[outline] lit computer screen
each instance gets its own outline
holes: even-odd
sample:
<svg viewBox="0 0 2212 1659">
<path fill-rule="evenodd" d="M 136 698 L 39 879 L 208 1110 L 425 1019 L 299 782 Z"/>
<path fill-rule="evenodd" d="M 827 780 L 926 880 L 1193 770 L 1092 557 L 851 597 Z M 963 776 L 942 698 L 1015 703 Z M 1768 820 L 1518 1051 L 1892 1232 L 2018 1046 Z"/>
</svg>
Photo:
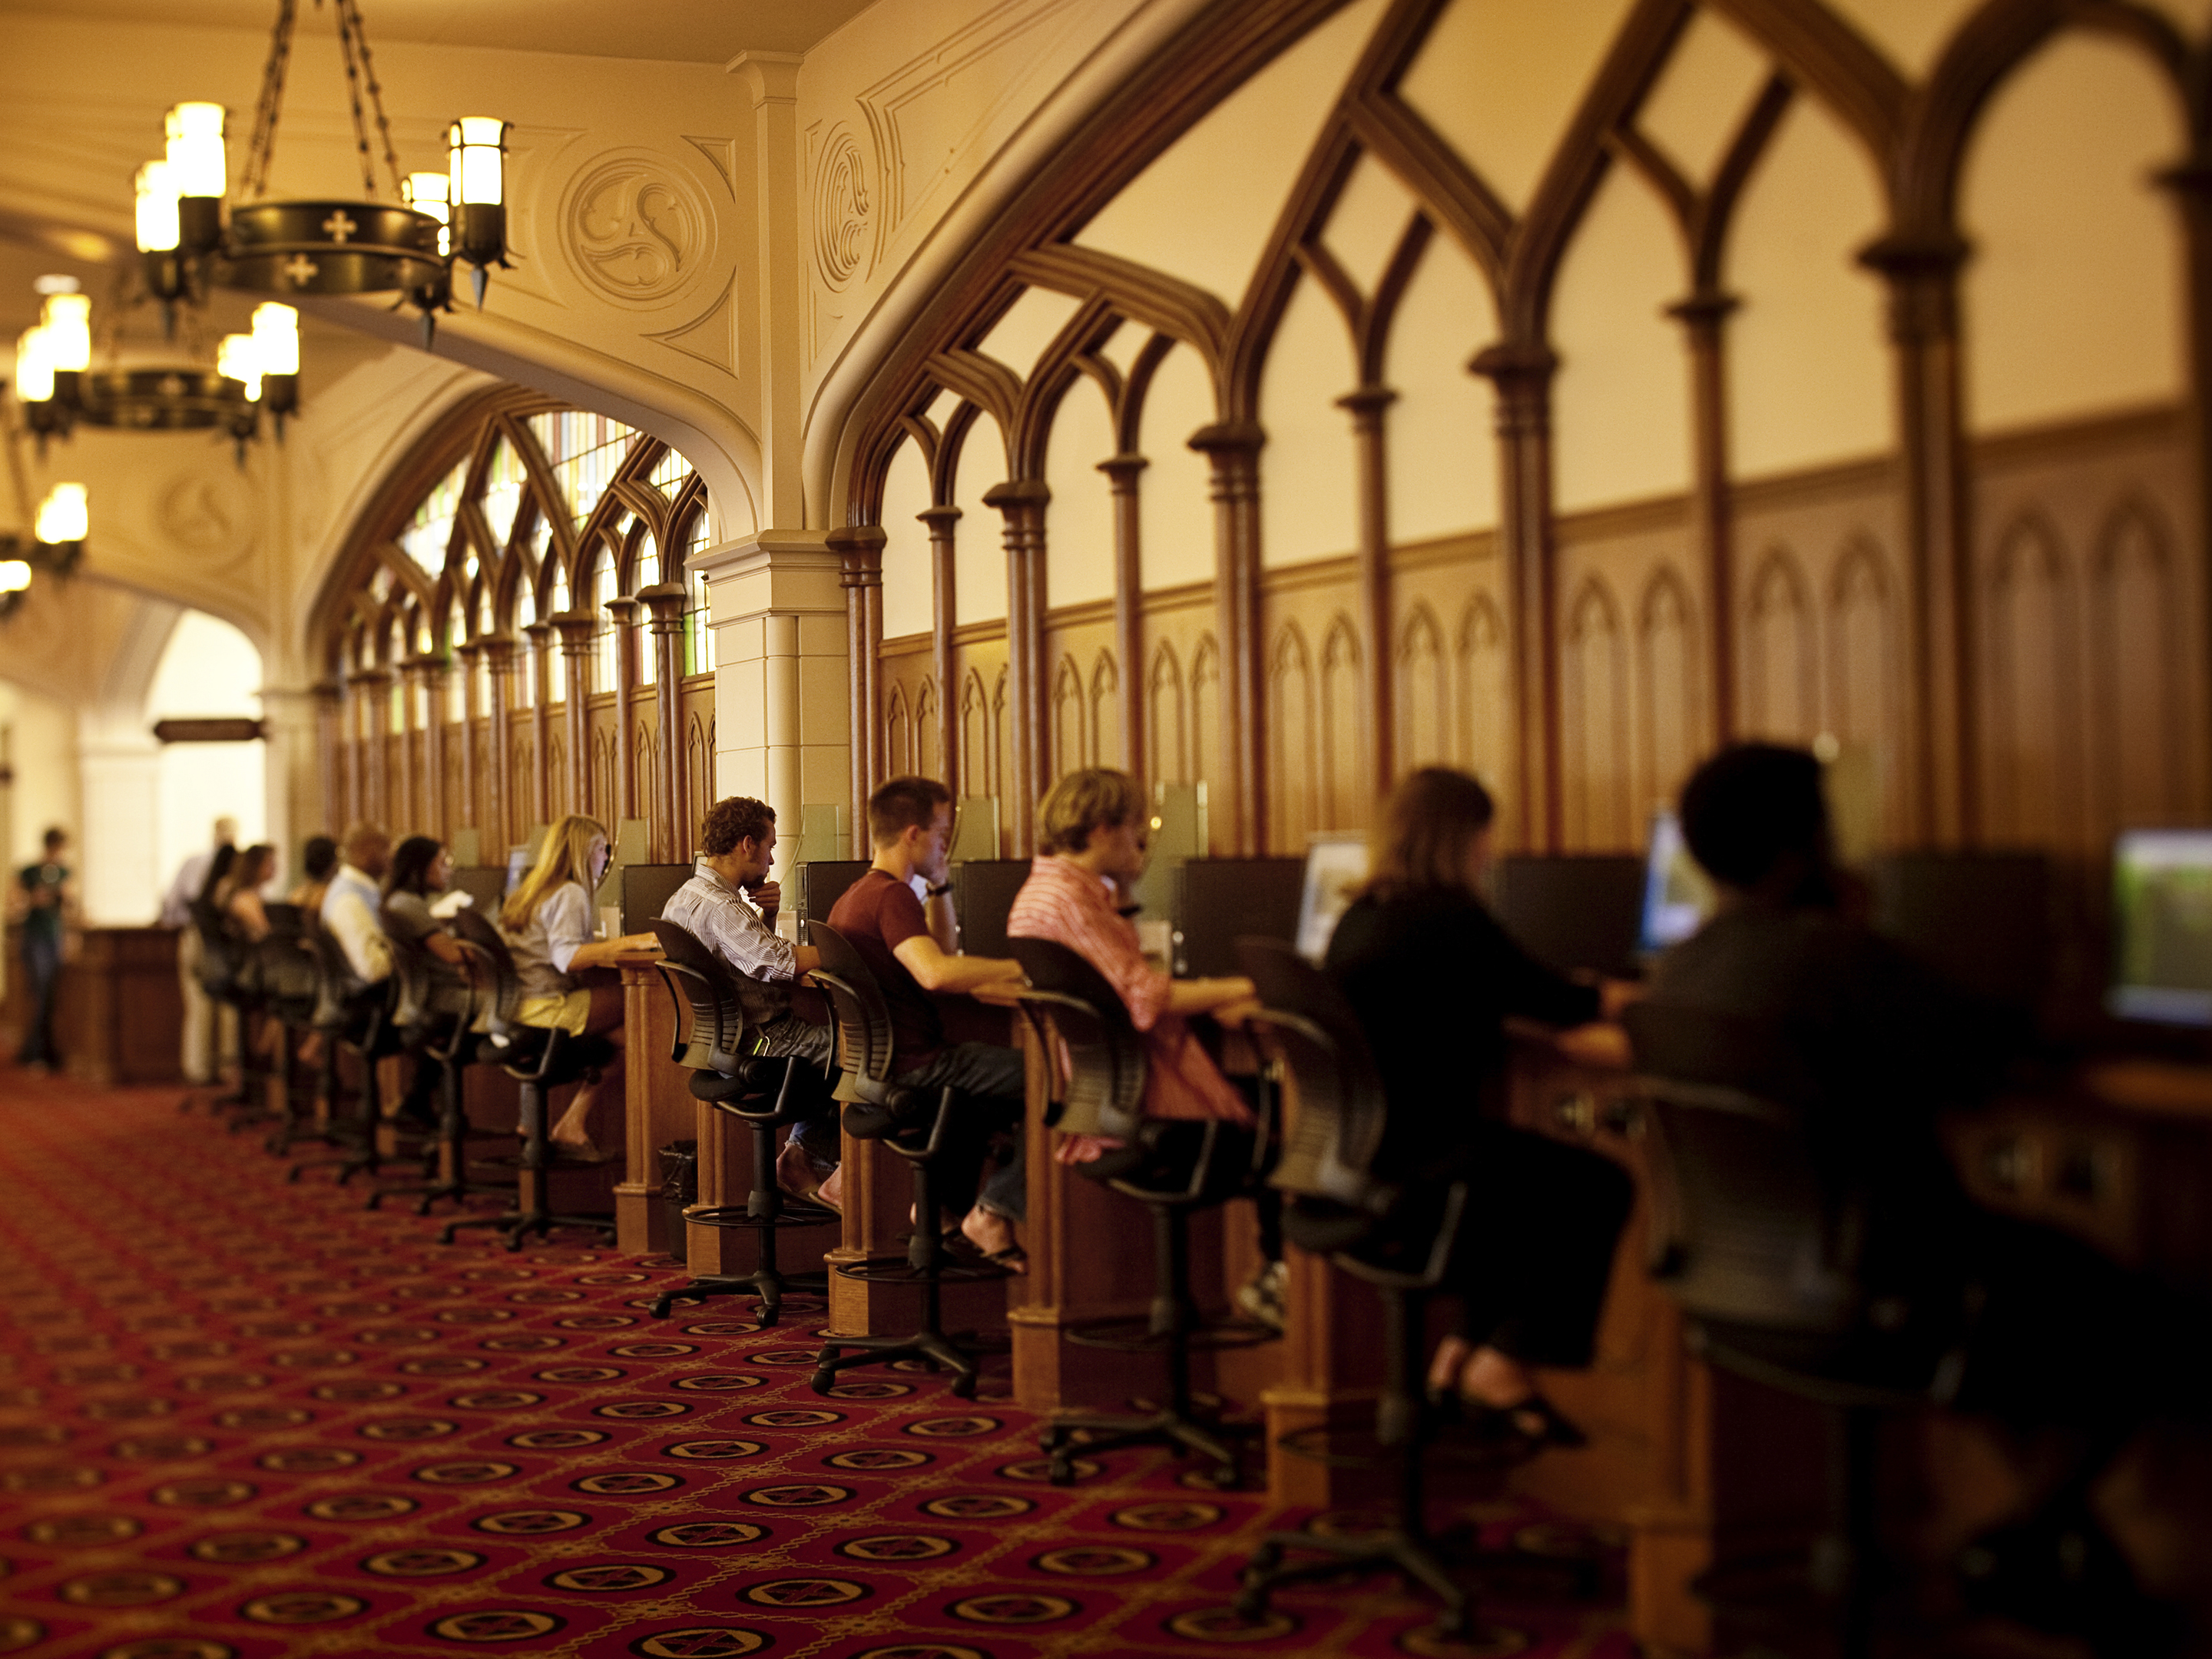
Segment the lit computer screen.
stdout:
<svg viewBox="0 0 2212 1659">
<path fill-rule="evenodd" d="M 1310 837 L 1304 872 L 1303 890 L 1295 944 L 1299 955 L 1316 966 L 1322 964 L 1336 924 L 1368 878 L 1370 860 L 1366 836 L 1358 833 L 1322 833 Z"/>
<path fill-rule="evenodd" d="M 1691 855 L 1675 813 L 1662 810 L 1653 815 L 1644 867 L 1643 909 L 1638 948 L 1644 954 L 1658 953 L 1694 933 L 1713 911 L 1715 896 L 1711 883 Z"/>
<path fill-rule="evenodd" d="M 2106 1006 L 2120 1018 L 2171 1024 L 2212 1027 L 2212 830 L 2130 831 L 2118 837 L 2113 860 L 2114 964 Z"/>
</svg>

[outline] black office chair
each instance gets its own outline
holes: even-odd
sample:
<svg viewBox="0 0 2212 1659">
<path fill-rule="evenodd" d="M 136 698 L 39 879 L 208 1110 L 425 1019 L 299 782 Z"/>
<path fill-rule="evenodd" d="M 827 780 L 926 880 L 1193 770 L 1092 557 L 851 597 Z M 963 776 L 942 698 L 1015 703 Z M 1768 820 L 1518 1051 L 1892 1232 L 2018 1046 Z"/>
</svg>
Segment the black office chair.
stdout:
<svg viewBox="0 0 2212 1659">
<path fill-rule="evenodd" d="M 313 941 L 306 933 L 307 921 L 298 906 L 273 902 L 264 906 L 271 932 L 248 949 L 252 959 L 252 977 L 260 988 L 259 1018 L 277 1026 L 279 1036 L 273 1073 L 281 1099 L 278 1124 L 264 1143 L 268 1151 L 282 1156 L 301 1140 L 329 1140 L 328 1133 L 314 1122 L 316 1090 L 313 1077 L 303 1077 L 297 1056 L 302 1037 L 312 1029 L 318 1000 L 317 965 Z"/>
<path fill-rule="evenodd" d="M 374 982 L 360 980 L 336 937 L 319 924 L 310 936 L 316 970 L 316 1000 L 311 1024 L 322 1036 L 323 1048 L 317 1085 L 323 1128 L 313 1137 L 333 1147 L 331 1155 L 295 1163 L 286 1178 L 295 1182 L 305 1170 L 337 1167 L 341 1185 L 374 1161 L 377 1129 L 382 1116 L 382 1097 L 378 1074 L 378 1060 L 397 1051 L 397 1038 L 390 1019 L 397 985 L 390 976 Z M 360 1079 L 357 1089 L 346 1085 L 342 1055 L 351 1054 Z"/>
<path fill-rule="evenodd" d="M 1472 1579 L 1501 1571 L 1523 1582 L 1533 1574 L 1562 1575 L 1578 1593 L 1595 1587 L 1590 1562 L 1475 1549 L 1458 1539 L 1432 1533 L 1426 1522 L 1426 1466 L 1445 1452 L 1419 1393 L 1427 1303 L 1442 1282 L 1468 1203 L 1465 1183 L 1401 1188 L 1370 1172 L 1387 1117 L 1387 1098 L 1356 1016 L 1330 981 L 1284 944 L 1252 939 L 1237 941 L 1244 969 L 1255 981 L 1264 1008 L 1249 1023 L 1295 1082 L 1297 1103 L 1272 1182 L 1292 1198 L 1284 1221 L 1288 1238 L 1376 1289 L 1385 1314 L 1385 1381 L 1375 1408 L 1375 1457 L 1334 1449 L 1340 1432 L 1329 1426 L 1286 1436 L 1279 1443 L 1291 1454 L 1349 1466 L 1386 1466 L 1396 1477 L 1393 1524 L 1381 1531 L 1351 1534 L 1271 1533 L 1247 1562 L 1236 1607 L 1249 1620 L 1263 1617 L 1271 1592 L 1282 1584 L 1351 1572 L 1391 1570 L 1432 1591 L 1444 1605 L 1437 1628 L 1443 1636 L 1464 1638 L 1475 1630 Z M 1319 1559 L 1286 1562 L 1288 1551 L 1309 1552 Z"/>
<path fill-rule="evenodd" d="M 473 1133 L 464 1106 L 464 1072 L 478 1060 L 479 1041 L 472 1028 L 488 994 L 478 990 L 477 980 L 436 958 L 424 945 L 395 933 L 388 935 L 397 997 L 390 1022 L 418 1066 L 434 1067 L 441 1108 L 436 1128 L 423 1142 L 423 1179 L 411 1185 L 381 1185 L 370 1193 L 365 1208 L 378 1210 L 386 1198 L 415 1197 L 416 1215 L 425 1215 L 440 1199 L 463 1199 L 472 1194 L 510 1191 L 513 1183 L 471 1181 L 466 1146 Z M 488 985 L 491 970 L 485 967 L 483 978 Z"/>
<path fill-rule="evenodd" d="M 1216 1484 L 1225 1489 L 1242 1484 L 1241 1437 L 1253 1431 L 1200 1419 L 1189 1381 L 1192 1350 L 1238 1348 L 1278 1339 L 1279 1332 L 1253 1321 L 1200 1316 L 1189 1284 L 1188 1222 L 1192 1213 L 1249 1191 L 1264 1170 L 1267 1136 L 1225 1123 L 1147 1121 L 1141 1111 L 1146 1078 L 1146 1049 L 1118 993 L 1086 960 L 1064 945 L 1016 937 L 1006 944 L 1037 994 L 1023 1003 L 1052 1053 L 1065 1053 L 1068 1067 L 1056 1075 L 1048 1126 L 1063 1133 L 1092 1134 L 1122 1141 L 1124 1149 L 1079 1166 L 1081 1173 L 1147 1206 L 1153 1224 L 1155 1282 L 1152 1303 L 1146 1319 L 1085 1321 L 1065 1328 L 1071 1343 L 1114 1351 L 1163 1354 L 1167 1362 L 1168 1389 L 1163 1408 L 1146 1415 L 1058 1412 L 1039 1437 L 1053 1485 L 1073 1480 L 1073 1457 L 1142 1444 L 1162 1444 L 1213 1460 Z"/>
<path fill-rule="evenodd" d="M 678 1033 L 671 1057 L 692 1071 L 691 1095 L 747 1126 L 753 1144 L 753 1183 L 744 1204 L 691 1210 L 686 1218 L 694 1224 L 754 1231 L 758 1237 L 759 1263 L 751 1273 L 703 1275 L 659 1293 L 649 1306 L 653 1317 L 665 1317 L 676 1300 L 750 1294 L 759 1302 L 758 1322 L 763 1328 L 776 1326 L 787 1290 L 794 1285 L 826 1295 L 826 1273 L 786 1275 L 778 1267 L 776 1238 L 779 1229 L 833 1225 L 842 1218 L 835 1209 L 787 1198 L 775 1181 L 777 1128 L 798 1121 L 828 1093 L 828 1080 L 817 1068 L 803 1060 L 748 1055 L 744 1053 L 744 1011 L 732 971 L 695 935 L 678 924 L 657 920 L 650 923 L 664 952 L 656 965 L 676 1005 Z"/>
<path fill-rule="evenodd" d="M 1638 1064 L 1652 1151 L 1653 1272 L 1686 1313 L 1689 1347 L 1707 1362 L 1820 1405 L 1831 1421 L 1831 1525 L 1802 1561 L 1723 1564 L 1699 1580 L 1698 1591 L 1718 1607 L 1758 1614 L 1804 1588 L 1830 1605 L 1844 1659 L 1870 1654 L 1881 1577 L 1875 1480 L 1881 1417 L 1944 1402 L 1959 1386 L 1968 1324 L 1963 1276 L 1942 1252 L 1917 1249 L 1894 1236 L 1910 1224 L 1869 1190 L 1839 1190 L 1820 1173 L 1802 1107 L 1812 1086 L 1778 1030 L 1767 1023 L 1707 1011 L 1638 1003 L 1624 1013 Z M 1894 1269 L 1870 1278 L 1874 1261 Z"/>
<path fill-rule="evenodd" d="M 973 1398 L 980 1374 L 975 1353 L 942 1329 L 941 1287 L 946 1283 L 1005 1278 L 1008 1271 L 991 1262 L 949 1262 L 945 1256 L 930 1168 L 941 1152 L 961 1092 L 949 1085 L 939 1089 L 933 1106 L 926 1091 L 901 1086 L 892 1074 L 893 1045 L 890 1019 L 880 988 L 851 943 L 824 922 L 809 921 L 809 939 L 822 957 L 813 976 L 829 995 L 838 1028 L 845 1131 L 858 1139 L 877 1139 L 908 1164 L 912 1173 L 915 1220 L 906 1261 L 874 1260 L 837 1266 L 839 1274 L 872 1283 L 914 1285 L 923 1292 L 921 1326 L 908 1337 L 827 1335 L 811 1382 L 817 1395 L 830 1392 L 840 1370 L 856 1365 L 915 1358 L 954 1373 L 951 1391 L 957 1398 Z"/>
<path fill-rule="evenodd" d="M 457 937 L 481 951 L 493 977 L 487 1049 L 482 1051 L 520 1085 L 520 1149 L 514 1204 L 499 1215 L 452 1219 L 441 1230 L 441 1243 L 451 1243 L 459 1230 L 486 1226 L 501 1231 L 507 1249 L 517 1250 L 530 1233 L 545 1236 L 553 1227 L 594 1229 L 609 1247 L 616 1241 L 616 1219 L 611 1214 L 562 1214 L 549 1209 L 548 1173 L 556 1160 L 549 1135 L 548 1102 L 551 1090 L 581 1079 L 586 1073 L 611 1057 L 609 1046 L 589 1036 L 573 1036 L 556 1029 L 529 1026 L 516 1017 L 523 996 L 519 974 L 506 943 L 495 928 L 471 910 L 463 909 L 453 920 Z"/>
<path fill-rule="evenodd" d="M 198 897 L 190 902 L 191 924 L 199 934 L 202 952 L 195 974 L 209 1000 L 233 1009 L 238 1029 L 239 1083 L 232 1091 L 208 1097 L 210 1114 L 224 1119 L 230 1132 L 279 1121 L 281 1114 L 270 1109 L 267 1094 L 271 1073 L 259 1053 L 257 1026 L 262 1010 L 258 964 L 252 947 L 232 935 L 219 908 L 207 897 Z M 188 1091 L 181 1108 L 188 1111 L 198 1091 Z"/>
</svg>

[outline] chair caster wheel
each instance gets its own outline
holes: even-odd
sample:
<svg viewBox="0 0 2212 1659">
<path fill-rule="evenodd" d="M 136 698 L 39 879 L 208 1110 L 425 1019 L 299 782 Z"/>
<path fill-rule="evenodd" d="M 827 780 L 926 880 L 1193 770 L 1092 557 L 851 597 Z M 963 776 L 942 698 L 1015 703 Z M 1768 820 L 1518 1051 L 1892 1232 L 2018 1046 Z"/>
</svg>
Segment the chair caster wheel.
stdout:
<svg viewBox="0 0 2212 1659">
<path fill-rule="evenodd" d="M 673 1298 L 665 1296 L 655 1298 L 648 1306 L 647 1310 L 650 1318 L 665 1319 L 669 1316 Z"/>
<path fill-rule="evenodd" d="M 757 1310 L 756 1322 L 759 1329 L 765 1330 L 775 1328 L 779 1324 L 780 1305 L 763 1304 Z"/>
<path fill-rule="evenodd" d="M 1472 1620 L 1465 1610 L 1448 1609 L 1440 1614 L 1433 1628 L 1437 1637 L 1447 1640 L 1464 1640 L 1473 1634 Z"/>
<path fill-rule="evenodd" d="M 957 1376 L 949 1389 L 953 1397 L 963 1400 L 972 1400 L 976 1393 L 979 1379 L 975 1372 L 968 1372 Z"/>
<path fill-rule="evenodd" d="M 827 1396 L 836 1385 L 836 1372 L 828 1369 L 819 1369 L 812 1376 L 810 1385 L 815 1395 Z"/>
<path fill-rule="evenodd" d="M 1280 1561 L 1280 1551 L 1273 1545 L 1261 1545 L 1250 1557 L 1242 1572 L 1240 1581 L 1249 1593 L 1260 1593 L 1261 1583 Z"/>
<path fill-rule="evenodd" d="M 505 1249 L 511 1253 L 519 1252 L 522 1246 L 523 1237 L 522 1231 L 519 1229 L 506 1235 L 504 1241 Z"/>
<path fill-rule="evenodd" d="M 1243 1486 L 1243 1474 L 1240 1468 L 1231 1466 L 1218 1468 L 1212 1474 L 1210 1483 L 1215 1490 L 1225 1492 L 1237 1490 Z"/>
<path fill-rule="evenodd" d="M 1051 1461 L 1048 1474 L 1048 1484 L 1056 1486 L 1064 1486 L 1073 1485 L 1074 1479 L 1074 1471 L 1071 1463 L 1056 1455 Z"/>
<path fill-rule="evenodd" d="M 1264 1591 L 1248 1590 L 1239 1594 L 1232 1604 L 1233 1611 L 1238 1619 L 1249 1624 L 1256 1624 L 1264 1621 L 1267 1613 L 1268 1598 Z"/>
</svg>

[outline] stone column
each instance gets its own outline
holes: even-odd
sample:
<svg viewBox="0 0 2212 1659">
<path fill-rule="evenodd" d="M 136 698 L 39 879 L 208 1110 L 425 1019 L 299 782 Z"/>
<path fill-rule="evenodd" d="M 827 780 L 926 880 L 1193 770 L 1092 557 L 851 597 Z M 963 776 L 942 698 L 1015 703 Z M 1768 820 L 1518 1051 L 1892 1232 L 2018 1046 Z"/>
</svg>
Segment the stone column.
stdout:
<svg viewBox="0 0 2212 1659">
<path fill-rule="evenodd" d="M 1906 821 L 1922 842 L 1971 846 L 1978 829 L 1974 720 L 1971 502 L 1963 432 L 1956 279 L 1969 250 L 1963 240 L 1948 233 L 1886 237 L 1862 252 L 1861 261 L 1882 274 L 1889 290 L 1889 325 L 1896 365 L 1905 564 L 1914 602 L 1905 607 L 1913 735 L 1905 768 Z"/>
<path fill-rule="evenodd" d="M 847 526 L 830 532 L 826 544 L 839 558 L 841 587 L 846 596 L 849 722 L 853 736 L 850 756 L 854 852 L 866 856 L 865 805 L 886 773 L 879 660 L 882 639 L 882 553 L 887 537 L 879 526 Z"/>
<path fill-rule="evenodd" d="M 525 798 L 532 824 L 550 824 L 554 816 L 553 769 L 550 759 L 551 732 L 550 708 L 553 693 L 552 659 L 553 626 L 549 621 L 539 620 L 521 629 L 532 658 L 535 692 L 532 709 L 535 763 Z M 516 839 L 526 839 L 526 832 Z"/>
<path fill-rule="evenodd" d="M 1233 800 L 1231 850 L 1244 856 L 1260 855 L 1267 848 L 1263 686 L 1260 607 L 1261 537 L 1258 459 L 1266 433 L 1255 422 L 1231 422 L 1204 427 L 1189 439 L 1189 447 L 1206 455 L 1212 468 L 1212 494 L 1216 511 L 1216 612 L 1223 690 L 1218 749 L 1227 761 L 1227 775 L 1214 783 L 1228 785 Z"/>
<path fill-rule="evenodd" d="M 1020 479 L 1000 483 L 985 493 L 984 502 L 1002 513 L 1008 570 L 1008 680 L 1012 734 L 1012 801 L 1008 804 L 1013 857 L 1029 856 L 1032 850 L 1036 806 L 1049 785 L 1044 623 L 1046 605 L 1045 516 L 1051 493 L 1042 479 Z"/>
<path fill-rule="evenodd" d="M 726 69 L 744 79 L 753 111 L 753 215 L 760 356 L 752 369 L 759 382 L 762 477 L 758 522 L 774 526 L 806 524 L 802 473 L 805 429 L 803 397 L 807 330 L 801 184 L 805 173 L 798 125 L 797 77 L 802 59 L 797 54 L 748 51 L 731 61 Z"/>
<path fill-rule="evenodd" d="M 933 602 L 932 658 L 939 690 L 939 751 L 945 781 L 956 801 L 972 791 L 963 774 L 957 741 L 959 691 L 954 641 L 957 622 L 957 525 L 963 514 L 957 506 L 933 506 L 918 515 L 927 527 L 930 539 Z"/>
<path fill-rule="evenodd" d="M 1479 353 L 1469 368 L 1493 381 L 1496 393 L 1496 428 L 1501 452 L 1498 541 L 1506 577 L 1516 763 L 1507 808 L 1511 844 L 1530 851 L 1559 852 L 1564 825 L 1559 758 L 1559 655 L 1549 396 L 1558 357 L 1540 342 L 1504 343 Z"/>
<path fill-rule="evenodd" d="M 1113 503 L 1115 541 L 1115 645 L 1120 665 L 1117 702 L 1121 726 L 1122 768 L 1143 789 L 1148 781 L 1149 748 L 1144 681 L 1141 548 L 1140 475 L 1149 463 L 1143 455 L 1121 454 L 1097 465 L 1107 476 Z"/>
<path fill-rule="evenodd" d="M 574 611 L 552 618 L 565 662 L 566 729 L 568 749 L 568 785 L 570 812 L 605 817 L 605 804 L 592 800 L 590 778 L 589 729 L 592 659 L 596 642 L 597 618 L 591 611 Z"/>
<path fill-rule="evenodd" d="M 160 869 L 158 840 L 161 748 L 137 709 L 119 715 L 94 707 L 79 712 L 77 755 L 81 803 L 78 856 L 71 860 L 82 872 L 79 895 L 85 921 L 95 926 L 140 926 L 154 921 L 170 873 Z"/>
<path fill-rule="evenodd" d="M 651 815 L 655 820 L 656 857 L 668 862 L 684 862 L 696 837 L 697 827 L 685 823 L 684 746 L 681 704 L 684 619 L 689 596 L 680 581 L 642 588 L 636 598 L 649 611 L 650 642 L 656 666 L 655 694 L 660 753 Z"/>
<path fill-rule="evenodd" d="M 336 833 L 345 826 L 331 823 L 322 801 L 325 714 L 322 688 L 294 689 L 264 686 L 261 692 L 264 741 L 264 804 L 267 840 L 278 849 L 281 877 L 287 886 L 298 874 L 294 860 L 304 836 L 325 828 Z"/>
<path fill-rule="evenodd" d="M 601 805 L 617 819 L 647 815 L 637 786 L 631 701 L 640 678 L 638 641 L 635 623 L 641 606 L 636 598 L 617 598 L 608 600 L 604 608 L 615 631 L 617 674 L 615 693 L 614 800 Z"/>
<path fill-rule="evenodd" d="M 853 714 L 848 659 L 848 611 L 840 556 L 823 532 L 766 532 L 694 553 L 687 568 L 706 576 L 716 654 L 716 770 L 710 793 L 753 795 L 773 807 L 785 829 L 786 865 L 796 852 L 803 804 L 833 804 L 848 798 L 853 786 Z"/>
</svg>

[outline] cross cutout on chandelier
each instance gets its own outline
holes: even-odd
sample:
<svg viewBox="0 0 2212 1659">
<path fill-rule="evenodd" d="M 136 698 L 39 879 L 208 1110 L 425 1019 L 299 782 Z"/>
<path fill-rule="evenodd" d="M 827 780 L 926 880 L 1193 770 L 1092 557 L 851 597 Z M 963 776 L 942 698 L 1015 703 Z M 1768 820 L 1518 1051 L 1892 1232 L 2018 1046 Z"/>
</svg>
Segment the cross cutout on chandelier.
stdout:
<svg viewBox="0 0 2212 1659">
<path fill-rule="evenodd" d="M 304 286 L 319 274 L 319 266 L 302 254 L 296 253 L 280 268 L 295 286 Z"/>
<path fill-rule="evenodd" d="M 340 209 L 322 222 L 320 228 L 335 243 L 342 245 L 359 228 L 358 224 Z"/>
</svg>

